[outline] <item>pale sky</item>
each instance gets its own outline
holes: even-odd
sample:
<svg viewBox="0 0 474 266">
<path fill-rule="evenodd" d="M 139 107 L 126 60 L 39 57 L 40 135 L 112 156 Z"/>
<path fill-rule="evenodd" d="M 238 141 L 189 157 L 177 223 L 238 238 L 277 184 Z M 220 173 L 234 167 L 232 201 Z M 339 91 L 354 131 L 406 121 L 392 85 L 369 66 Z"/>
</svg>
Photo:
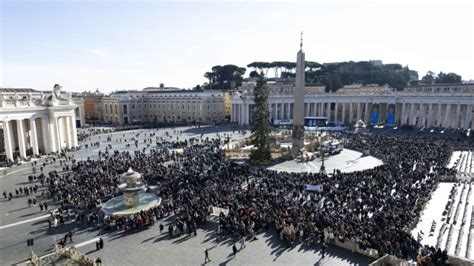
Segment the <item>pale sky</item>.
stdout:
<svg viewBox="0 0 474 266">
<path fill-rule="evenodd" d="M 467 1 L 459 2 L 403 1 L 395 3 L 327 1 L 315 3 L 304 1 L 283 2 L 219 1 L 193 2 L 137 1 L 25 1 L 1 0 L 0 59 L 0 87 L 27 87 L 41 90 L 50 89 L 57 82 L 69 91 L 99 90 L 106 92 L 121 89 L 141 89 L 148 86 L 157 86 L 162 82 L 167 86 L 187 88 L 207 82 L 203 75 L 215 65 L 234 64 L 244 67 L 254 61 L 295 61 L 299 43 L 300 31 L 304 31 L 304 49 L 307 61 L 328 62 L 380 59 L 385 63 L 400 63 L 418 71 L 421 78 L 428 70 L 450 72 L 461 74 L 464 80 L 474 79 L 474 3 Z"/>
</svg>

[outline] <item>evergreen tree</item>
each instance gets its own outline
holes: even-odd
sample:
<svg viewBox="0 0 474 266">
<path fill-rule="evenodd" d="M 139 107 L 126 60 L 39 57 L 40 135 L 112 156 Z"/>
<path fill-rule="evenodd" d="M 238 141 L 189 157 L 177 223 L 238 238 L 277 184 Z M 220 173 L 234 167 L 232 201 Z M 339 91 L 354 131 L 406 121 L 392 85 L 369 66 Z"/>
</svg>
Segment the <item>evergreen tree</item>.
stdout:
<svg viewBox="0 0 474 266">
<path fill-rule="evenodd" d="M 250 155 L 250 162 L 254 164 L 267 164 L 271 162 L 270 139 L 271 128 L 268 119 L 269 119 L 268 98 L 268 89 L 262 73 L 258 78 L 256 86 L 254 90 L 254 101 L 255 103 L 253 111 L 252 131 L 252 137 L 251 135 L 252 143 L 256 149 L 253 149 Z"/>
</svg>

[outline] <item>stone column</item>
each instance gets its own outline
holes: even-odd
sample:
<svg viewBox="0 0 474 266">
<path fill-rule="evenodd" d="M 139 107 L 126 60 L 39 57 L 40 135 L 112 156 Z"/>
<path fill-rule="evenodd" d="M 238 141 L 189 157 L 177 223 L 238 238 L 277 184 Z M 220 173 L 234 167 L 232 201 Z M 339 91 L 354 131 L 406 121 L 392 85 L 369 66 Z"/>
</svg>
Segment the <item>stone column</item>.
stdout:
<svg viewBox="0 0 474 266">
<path fill-rule="evenodd" d="M 461 120 L 461 116 L 460 118 L 461 112 L 461 106 L 458 102 L 457 107 L 456 114 L 455 123 L 455 127 L 453 128 L 458 128 L 462 126 L 460 124 Z"/>
<path fill-rule="evenodd" d="M 8 159 L 13 160 L 13 153 L 12 140 L 10 122 L 8 121 L 3 121 L 3 127 L 4 141 L 5 151 L 7 158 Z"/>
<path fill-rule="evenodd" d="M 273 103 L 272 106 L 272 119 L 277 119 L 277 104 Z"/>
<path fill-rule="evenodd" d="M 414 103 L 410 103 L 410 110 L 408 120 L 409 118 L 409 123 L 407 123 L 411 126 L 414 126 L 415 124 L 415 115 L 414 113 L 415 109 L 415 105 Z"/>
<path fill-rule="evenodd" d="M 247 114 L 246 109 L 247 106 L 244 102 L 242 105 L 242 122 L 241 120 L 242 125 L 246 125 L 247 124 L 246 120 L 247 122 L 247 116 L 246 118 Z"/>
<path fill-rule="evenodd" d="M 345 117 L 346 115 L 346 102 L 343 101 L 342 104 L 342 121 L 341 119 L 342 123 L 344 123 L 345 125 L 346 121 Z"/>
<path fill-rule="evenodd" d="M 365 102 L 364 113 L 364 122 L 368 124 L 370 124 L 369 121 L 370 123 L 369 118 L 369 113 L 368 104 L 369 106 L 368 102 Z M 379 108 L 378 112 L 380 113 L 380 106 L 379 104 Z"/>
<path fill-rule="evenodd" d="M 22 121 L 23 121 L 21 118 L 20 120 L 16 120 L 17 126 L 18 143 L 19 149 L 20 154 L 22 158 L 27 158 L 26 151 L 25 134 L 23 125 Z"/>
<path fill-rule="evenodd" d="M 238 124 L 240 124 L 240 112 L 239 108 L 240 104 L 235 104 L 235 122 Z"/>
<path fill-rule="evenodd" d="M 29 120 L 30 122 L 31 135 L 30 137 L 31 145 L 33 152 L 34 155 L 39 155 L 38 137 L 37 132 L 35 118 L 32 118 Z"/>
<path fill-rule="evenodd" d="M 238 115 L 237 108 L 237 104 L 233 104 L 233 121 L 234 123 L 238 121 Z"/>
<path fill-rule="evenodd" d="M 467 129 L 471 127 L 471 121 L 472 109 L 472 105 L 468 105 L 466 109 L 467 109 L 465 126 L 465 129 Z"/>
<path fill-rule="evenodd" d="M 75 117 L 74 116 L 70 116 L 69 118 L 71 122 L 71 133 L 69 134 L 72 134 L 71 138 L 72 142 L 71 140 L 72 147 L 77 147 L 78 145 L 77 133 L 77 129 L 75 121 Z"/>
<path fill-rule="evenodd" d="M 352 123 L 353 121 L 353 103 L 351 102 L 349 102 L 349 123 Z"/>
<path fill-rule="evenodd" d="M 287 118 L 290 119 L 291 119 L 291 104 L 289 103 L 287 103 Z"/>
<path fill-rule="evenodd" d="M 436 125 L 434 126 L 439 127 L 442 125 L 441 122 L 441 107 L 442 109 L 441 103 L 438 103 L 437 108 L 436 121 Z"/>
<path fill-rule="evenodd" d="M 65 122 L 64 124 L 63 122 L 63 127 L 65 123 L 65 129 L 66 134 L 67 135 L 63 136 L 66 141 L 66 148 L 71 149 L 73 146 L 72 136 L 73 134 L 72 129 L 72 125 L 70 116 L 66 116 L 68 117 L 65 117 Z"/>
<path fill-rule="evenodd" d="M 289 103 L 288 105 L 288 109 L 290 113 L 288 118 L 290 119 L 294 119 L 293 114 L 293 109 L 295 109 L 295 104 L 293 103 Z"/>
<path fill-rule="evenodd" d="M 324 116 L 324 102 L 321 102 L 319 105 L 319 116 L 322 117 Z"/>
<path fill-rule="evenodd" d="M 458 126 L 462 129 L 466 129 L 466 121 L 467 109 L 467 105 L 463 104 L 462 106 L 461 104 L 461 114 L 459 123 L 460 125 Z"/>
<path fill-rule="evenodd" d="M 331 121 L 331 102 L 328 102 L 326 107 L 327 107 L 327 117 L 328 121 Z"/>
<path fill-rule="evenodd" d="M 405 118 L 406 110 L 406 103 L 402 103 L 402 107 L 400 119 L 400 123 L 398 124 L 403 125 L 405 125 L 406 121 L 406 116 Z"/>
<path fill-rule="evenodd" d="M 424 104 L 422 103 L 419 104 L 418 121 L 418 126 L 419 128 L 423 127 L 424 121 L 423 122 L 424 118 Z"/>
<path fill-rule="evenodd" d="M 463 129 L 467 129 L 469 128 L 468 119 L 469 105 L 465 105 L 463 117 L 463 119 L 462 123 L 463 123 L 462 127 Z"/>
<path fill-rule="evenodd" d="M 240 125 L 244 125 L 244 103 L 243 103 L 242 104 L 241 103 L 239 107 L 240 115 Z"/>
<path fill-rule="evenodd" d="M 444 127 L 446 128 L 450 128 L 451 121 L 450 118 L 450 114 L 451 104 L 447 104 L 446 109 L 445 117 L 444 122 Z"/>
<path fill-rule="evenodd" d="M 50 119 L 46 118 L 41 118 L 43 144 L 44 150 L 45 153 L 48 154 L 55 150 L 53 135 L 52 131 L 49 129 L 51 128 L 50 123 Z"/>
<path fill-rule="evenodd" d="M 232 104 L 232 122 L 235 122 L 233 123 L 237 122 L 237 104 L 233 103 L 235 104 Z"/>
<path fill-rule="evenodd" d="M 285 110 L 285 103 L 281 103 L 280 114 L 280 119 L 285 119 L 285 113 L 286 115 Z"/>
<path fill-rule="evenodd" d="M 433 110 L 432 109 L 433 105 L 432 107 L 432 103 L 429 103 L 428 110 L 427 125 L 426 125 L 428 128 L 432 126 L 432 118 L 433 114 L 432 113 Z"/>
<path fill-rule="evenodd" d="M 316 116 L 316 103 L 314 103 L 316 102 L 312 103 L 311 108 L 311 116 L 314 116 L 312 117 Z"/>
<path fill-rule="evenodd" d="M 238 104 L 234 104 L 233 106 L 234 108 L 234 112 L 233 110 L 234 114 L 234 117 L 233 122 L 238 122 Z"/>
<path fill-rule="evenodd" d="M 277 119 L 281 119 L 281 108 L 280 103 L 278 103 L 276 104 L 277 112 Z"/>
<path fill-rule="evenodd" d="M 335 104 L 334 119 L 336 126 L 338 122 L 338 103 L 336 100 Z"/>
<path fill-rule="evenodd" d="M 52 120 L 53 127 L 52 128 L 52 132 L 54 132 L 55 139 L 54 137 L 54 139 L 56 144 L 56 148 L 55 150 L 56 152 L 60 152 L 61 150 L 61 139 L 59 126 L 59 122 L 58 119 L 60 118 L 53 117 Z"/>
<path fill-rule="evenodd" d="M 361 118 L 361 104 L 359 101 L 357 104 L 357 108 L 356 121 L 359 121 Z"/>
</svg>

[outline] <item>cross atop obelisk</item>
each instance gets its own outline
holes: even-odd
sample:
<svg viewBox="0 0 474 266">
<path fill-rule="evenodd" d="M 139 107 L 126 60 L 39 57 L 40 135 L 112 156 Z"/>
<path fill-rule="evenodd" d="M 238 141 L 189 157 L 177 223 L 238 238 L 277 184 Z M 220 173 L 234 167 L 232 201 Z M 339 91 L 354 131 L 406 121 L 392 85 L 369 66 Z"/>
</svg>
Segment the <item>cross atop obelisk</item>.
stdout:
<svg viewBox="0 0 474 266">
<path fill-rule="evenodd" d="M 300 44 L 300 50 L 302 50 L 303 42 L 303 31 L 301 31 Z"/>
</svg>

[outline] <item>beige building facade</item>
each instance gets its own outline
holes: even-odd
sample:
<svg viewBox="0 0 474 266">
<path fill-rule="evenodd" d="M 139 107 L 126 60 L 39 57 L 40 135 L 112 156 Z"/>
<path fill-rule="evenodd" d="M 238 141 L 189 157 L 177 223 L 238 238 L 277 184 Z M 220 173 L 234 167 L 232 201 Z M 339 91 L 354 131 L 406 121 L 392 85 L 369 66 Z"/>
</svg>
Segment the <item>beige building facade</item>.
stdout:
<svg viewBox="0 0 474 266">
<path fill-rule="evenodd" d="M 119 125 L 146 123 L 175 123 L 179 124 L 188 123 L 197 123 L 206 124 L 219 123 L 225 121 L 225 115 L 224 92 L 215 90 L 188 90 L 156 88 L 148 88 L 141 91 L 119 91 L 102 98 L 103 122 Z"/>
</svg>

